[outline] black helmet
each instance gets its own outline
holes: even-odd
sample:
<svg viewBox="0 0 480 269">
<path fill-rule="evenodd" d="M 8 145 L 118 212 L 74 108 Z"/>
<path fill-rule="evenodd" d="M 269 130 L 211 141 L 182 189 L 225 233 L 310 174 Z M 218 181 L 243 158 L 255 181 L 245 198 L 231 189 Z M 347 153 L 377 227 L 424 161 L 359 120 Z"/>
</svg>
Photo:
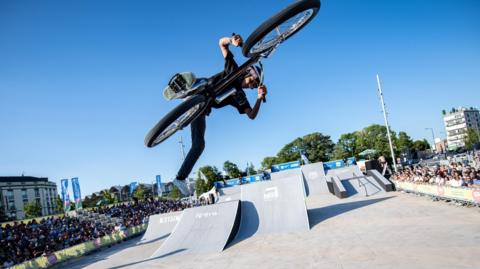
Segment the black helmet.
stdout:
<svg viewBox="0 0 480 269">
<path fill-rule="evenodd" d="M 260 85 L 263 83 L 263 69 L 261 64 L 259 65 L 253 65 L 247 68 L 247 73 L 245 77 L 251 76 L 255 79 L 259 86 Z"/>
</svg>

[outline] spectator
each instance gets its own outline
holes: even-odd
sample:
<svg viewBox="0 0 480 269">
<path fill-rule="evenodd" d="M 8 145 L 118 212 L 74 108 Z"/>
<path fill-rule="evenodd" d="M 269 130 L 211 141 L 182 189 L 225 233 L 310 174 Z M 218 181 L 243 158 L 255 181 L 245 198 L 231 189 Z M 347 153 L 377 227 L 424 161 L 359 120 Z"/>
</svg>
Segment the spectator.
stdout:
<svg viewBox="0 0 480 269">
<path fill-rule="evenodd" d="M 435 165 L 431 166 L 424 166 L 420 165 L 404 167 L 402 171 L 396 172 L 393 176 L 393 180 L 411 182 L 419 184 L 430 184 L 445 185 L 455 187 L 475 187 L 480 186 L 480 171 L 478 167 L 480 164 L 480 154 L 478 153 L 467 155 L 467 157 L 460 160 L 451 157 L 448 164 Z"/>
<path fill-rule="evenodd" d="M 118 218 L 122 220 L 118 226 L 111 223 L 103 223 L 99 221 L 82 219 L 75 217 L 49 217 L 37 222 L 35 219 L 25 223 L 22 221 L 6 225 L 0 228 L 0 266 L 6 268 L 40 256 L 46 256 L 56 251 L 104 236 L 112 233 L 116 231 L 122 230 L 145 223 L 150 215 L 182 210 L 192 205 L 176 200 L 159 201 L 161 200 L 148 199 L 148 200 L 116 205 L 111 207 L 93 208 L 92 212 L 103 214 L 111 218 Z"/>
</svg>

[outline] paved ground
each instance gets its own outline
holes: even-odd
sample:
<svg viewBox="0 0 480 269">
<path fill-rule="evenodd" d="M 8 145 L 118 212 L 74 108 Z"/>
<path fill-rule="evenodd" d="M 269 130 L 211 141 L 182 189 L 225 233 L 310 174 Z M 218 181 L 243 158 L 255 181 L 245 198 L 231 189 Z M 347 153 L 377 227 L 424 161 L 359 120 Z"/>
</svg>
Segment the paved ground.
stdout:
<svg viewBox="0 0 480 269">
<path fill-rule="evenodd" d="M 62 265 L 71 268 L 274 268 L 340 268 L 344 269 L 379 268 L 480 268 L 480 210 L 476 208 L 468 208 L 453 206 L 443 202 L 435 202 L 426 198 L 396 192 L 364 198 L 353 198 L 340 200 L 330 195 L 308 197 L 308 203 L 311 230 L 307 232 L 259 236 L 246 239 L 230 247 L 221 253 L 205 255 L 177 255 L 150 259 L 150 255 L 162 244 L 161 240 L 147 244 L 135 246 L 140 237 Z"/>
</svg>

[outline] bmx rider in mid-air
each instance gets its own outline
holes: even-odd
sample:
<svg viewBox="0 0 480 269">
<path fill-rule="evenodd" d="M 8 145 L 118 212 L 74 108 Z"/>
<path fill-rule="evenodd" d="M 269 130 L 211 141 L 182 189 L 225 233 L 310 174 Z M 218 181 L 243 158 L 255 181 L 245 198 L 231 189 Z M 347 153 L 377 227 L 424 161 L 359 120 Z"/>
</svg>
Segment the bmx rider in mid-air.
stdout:
<svg viewBox="0 0 480 269">
<path fill-rule="evenodd" d="M 248 69 L 247 74 L 233 83 L 232 86 L 236 92 L 218 104 L 214 102 L 212 107 L 218 109 L 230 105 L 235 107 L 240 114 L 246 114 L 251 120 L 255 119 L 259 111 L 262 101 L 267 93 L 267 89 L 265 85 L 260 85 L 263 70 L 260 66 L 254 65 Z M 175 178 L 172 182 L 180 191 L 185 196 L 191 196 L 186 180 L 196 162 L 204 150 L 205 144 L 204 138 L 206 127 L 206 118 L 212 110 L 208 108 L 204 113 L 197 117 L 191 124 L 191 131 L 192 145 L 186 157 Z M 209 78 L 209 83 L 214 84 L 222 79 L 237 69 L 238 67 L 233 55 L 229 48 L 229 44 L 237 47 L 242 46 L 243 40 L 241 36 L 233 33 L 232 37 L 224 37 L 219 40 L 219 45 L 225 61 L 223 71 Z M 247 88 L 257 88 L 258 92 L 255 104 L 252 108 L 243 89 Z"/>
</svg>

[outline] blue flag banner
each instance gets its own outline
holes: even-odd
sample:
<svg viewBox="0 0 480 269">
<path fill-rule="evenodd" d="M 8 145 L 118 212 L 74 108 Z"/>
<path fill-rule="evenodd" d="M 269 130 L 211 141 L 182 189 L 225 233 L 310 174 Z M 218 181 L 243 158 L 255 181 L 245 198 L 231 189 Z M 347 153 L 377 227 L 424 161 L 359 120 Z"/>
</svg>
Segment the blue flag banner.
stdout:
<svg viewBox="0 0 480 269">
<path fill-rule="evenodd" d="M 161 177 L 162 176 L 158 175 L 156 177 L 157 188 L 158 196 L 161 197 L 163 193 L 161 181 Z"/>
<path fill-rule="evenodd" d="M 61 182 L 61 192 L 64 209 L 64 213 L 65 212 L 69 211 L 70 207 L 70 202 L 68 190 L 68 179 L 62 179 Z"/>
<path fill-rule="evenodd" d="M 81 209 L 83 208 L 81 198 L 81 194 L 79 182 L 78 177 L 76 177 L 71 179 L 72 185 L 73 193 L 75 204 L 76 209 Z"/>
<path fill-rule="evenodd" d="M 130 196 L 131 196 L 137 187 L 138 186 L 138 182 L 131 182 L 130 185 L 130 189 L 129 187 L 130 191 Z"/>
</svg>

